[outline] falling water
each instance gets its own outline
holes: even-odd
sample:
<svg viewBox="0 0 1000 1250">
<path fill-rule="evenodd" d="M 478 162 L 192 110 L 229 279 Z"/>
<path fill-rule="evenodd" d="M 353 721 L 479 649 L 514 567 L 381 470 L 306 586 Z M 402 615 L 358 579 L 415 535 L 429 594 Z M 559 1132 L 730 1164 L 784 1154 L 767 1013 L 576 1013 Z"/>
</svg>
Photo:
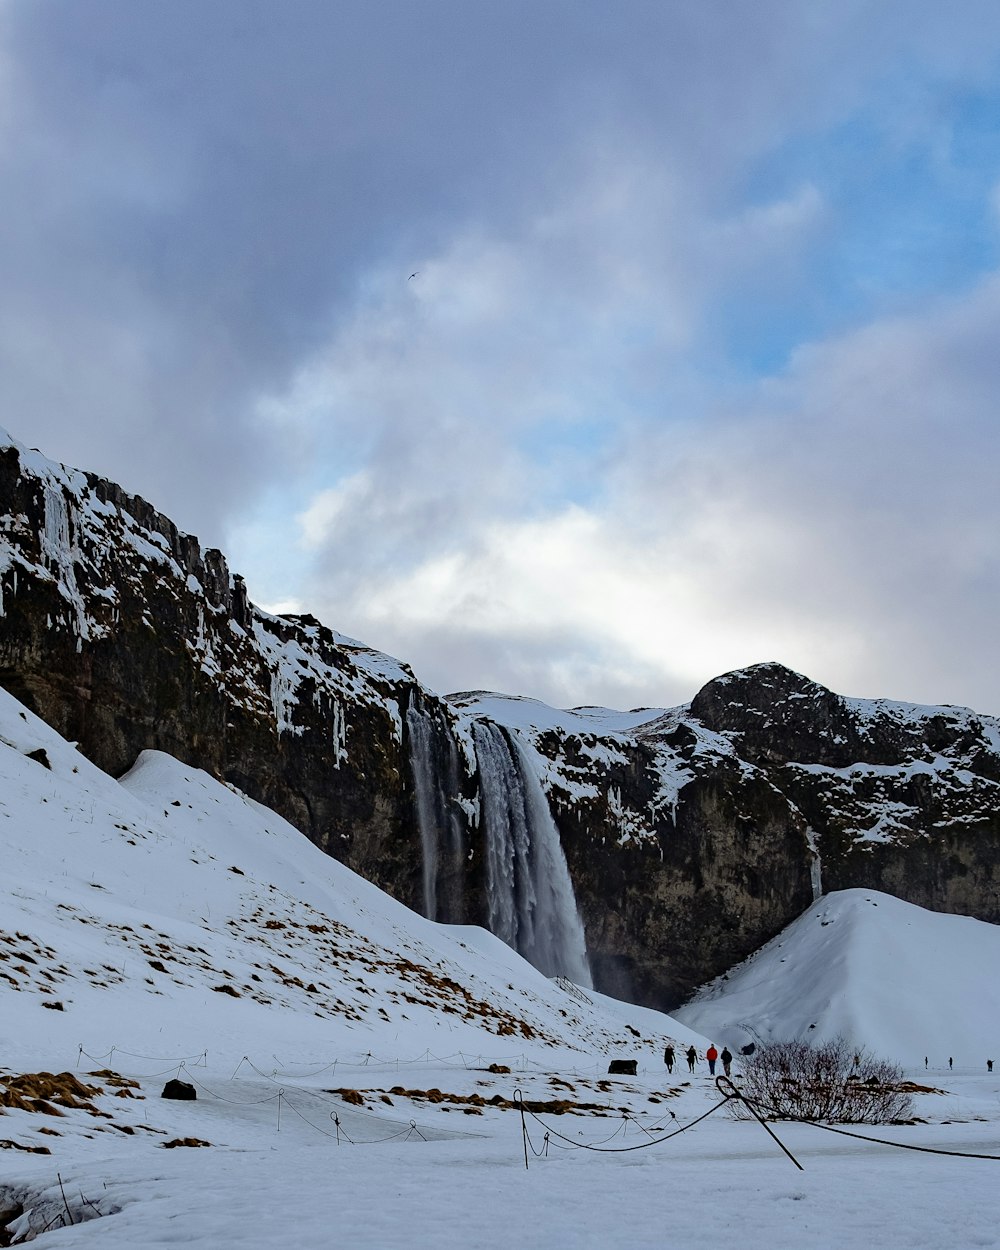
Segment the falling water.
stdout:
<svg viewBox="0 0 1000 1250">
<path fill-rule="evenodd" d="M 473 733 L 480 776 L 481 815 L 485 852 L 489 928 L 547 976 L 563 975 L 579 985 L 591 986 L 584 933 L 558 831 L 532 760 L 513 734 L 509 736 L 498 726 L 484 721 L 474 722 Z"/>
<path fill-rule="evenodd" d="M 822 874 L 822 859 L 817 839 L 814 831 L 810 828 L 807 835 L 808 846 L 811 853 L 810 868 L 810 879 L 814 902 L 823 897 Z"/>
<path fill-rule="evenodd" d="M 439 882 L 443 876 L 461 889 L 462 830 L 454 806 L 459 794 L 460 784 L 457 750 L 452 735 L 436 726 L 431 716 L 414 699 L 407 708 L 406 719 L 409 742 L 409 756 L 414 785 L 415 806 L 421 841 L 422 863 L 423 912 L 429 919 L 462 920 L 461 909 L 449 906 L 453 900 L 439 898 Z"/>
</svg>

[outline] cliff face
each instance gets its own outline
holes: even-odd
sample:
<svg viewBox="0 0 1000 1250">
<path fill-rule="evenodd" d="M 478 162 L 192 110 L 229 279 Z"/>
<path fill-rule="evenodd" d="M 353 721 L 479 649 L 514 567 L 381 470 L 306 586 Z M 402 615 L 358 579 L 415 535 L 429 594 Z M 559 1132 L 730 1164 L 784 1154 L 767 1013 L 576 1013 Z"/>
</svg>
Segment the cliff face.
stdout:
<svg viewBox="0 0 1000 1250">
<path fill-rule="evenodd" d="M 274 618 L 248 603 L 242 579 L 231 576 L 221 553 L 200 546 L 142 500 L 90 475 L 63 469 L 22 448 L 0 448 L 0 606 L 0 681 L 111 775 L 124 773 L 144 747 L 158 748 L 227 780 L 284 815 L 325 849 L 408 902 L 420 906 L 420 861 L 413 842 L 409 768 L 404 729 L 406 708 L 419 689 L 409 668 L 335 634 L 310 618 Z M 446 721 L 447 709 L 427 691 L 419 696 Z"/>
<path fill-rule="evenodd" d="M 963 913 L 1000 924 L 1000 721 L 962 709 L 844 698 L 777 664 L 762 664 L 712 680 L 683 708 L 618 716 L 586 710 L 559 714 L 527 700 L 467 697 L 463 702 L 520 727 L 539 753 L 576 886 L 597 985 L 643 1001 L 678 1003 L 711 965 L 724 972 L 804 909 L 818 892 L 860 886 L 876 888 L 931 909 Z"/>
<path fill-rule="evenodd" d="M 143 748 L 158 748 L 225 779 L 287 817 L 320 846 L 405 902 L 439 919 L 488 924 L 552 971 L 579 969 L 574 890 L 596 988 L 666 1008 L 761 945 L 804 909 L 820 887 L 872 886 L 928 907 L 1000 920 L 1000 724 L 965 710 L 845 699 L 776 664 L 762 665 L 712 680 L 685 708 L 616 713 L 594 708 L 561 713 L 530 700 L 471 694 L 444 699 L 421 687 L 407 666 L 337 634 L 309 617 L 273 617 L 255 607 L 219 551 L 206 551 L 145 502 L 98 478 L 54 464 L 0 436 L 0 681 L 109 773 L 123 773 Z"/>
</svg>

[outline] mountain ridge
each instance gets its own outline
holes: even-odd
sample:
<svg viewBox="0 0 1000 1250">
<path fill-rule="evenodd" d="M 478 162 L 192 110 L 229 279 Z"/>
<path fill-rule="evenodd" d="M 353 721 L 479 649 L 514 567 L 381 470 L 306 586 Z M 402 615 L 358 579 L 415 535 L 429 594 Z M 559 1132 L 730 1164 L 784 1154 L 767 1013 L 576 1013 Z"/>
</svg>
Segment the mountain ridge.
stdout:
<svg viewBox="0 0 1000 1250">
<path fill-rule="evenodd" d="M 339 634 L 308 615 L 274 617 L 253 605 L 220 551 L 205 550 L 150 504 L 91 474 L 63 467 L 0 436 L 0 682 L 110 774 L 121 774 L 147 749 L 161 750 L 238 787 L 292 822 L 322 848 L 404 902 L 442 921 L 507 926 L 508 941 L 526 951 L 546 905 L 562 909 L 561 931 L 571 930 L 570 903 L 536 898 L 538 837 L 551 838 L 543 807 L 551 814 L 556 840 L 548 854 L 564 856 L 597 989 L 667 1009 L 756 949 L 804 911 L 819 891 L 857 886 L 883 890 L 923 906 L 1000 920 L 1000 721 L 965 709 L 844 698 L 773 661 L 707 681 L 691 702 L 673 709 L 552 709 L 530 698 L 467 692 L 444 698 L 423 687 L 407 665 Z M 490 782 L 521 788 L 523 836 L 512 836 L 489 793 L 485 738 L 510 756 Z"/>
</svg>

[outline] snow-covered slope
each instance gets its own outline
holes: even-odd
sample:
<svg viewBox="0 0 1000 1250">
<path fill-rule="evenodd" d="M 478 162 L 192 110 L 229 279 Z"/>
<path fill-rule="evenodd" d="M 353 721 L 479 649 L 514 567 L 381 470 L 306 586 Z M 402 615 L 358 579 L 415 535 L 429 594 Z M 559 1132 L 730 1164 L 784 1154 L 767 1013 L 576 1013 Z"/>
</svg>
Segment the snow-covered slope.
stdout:
<svg viewBox="0 0 1000 1250">
<path fill-rule="evenodd" d="M 209 1047 L 242 1055 L 257 1047 L 401 1055 L 427 1050 L 522 1055 L 566 1047 L 595 1054 L 634 1044 L 641 1030 L 650 1050 L 672 1029 L 670 1019 L 629 1008 L 643 1024 L 632 1033 L 624 1021 L 542 976 L 495 937 L 479 929 L 440 926 L 423 919 L 320 851 L 281 818 L 207 775 L 158 752 L 145 752 L 120 783 L 104 774 L 0 689 L 0 853 L 3 865 L 3 926 L 0 932 L 0 999 L 4 1021 L 18 1021 L 7 1046 L 19 1063 L 34 1065 L 39 1036 L 79 1039 L 96 1052 L 112 1045 L 140 1053 L 187 1055 Z"/>
<path fill-rule="evenodd" d="M 757 953 L 703 990 L 675 1015 L 693 1028 L 737 1047 L 761 1039 L 817 1041 L 838 1036 L 906 1065 L 922 1066 L 925 1054 L 933 1067 L 945 1065 L 949 1057 L 962 1067 L 985 1068 L 987 1058 L 1000 1058 L 1000 927 L 970 918 L 931 912 L 874 890 L 850 889 L 826 896 Z"/>
</svg>

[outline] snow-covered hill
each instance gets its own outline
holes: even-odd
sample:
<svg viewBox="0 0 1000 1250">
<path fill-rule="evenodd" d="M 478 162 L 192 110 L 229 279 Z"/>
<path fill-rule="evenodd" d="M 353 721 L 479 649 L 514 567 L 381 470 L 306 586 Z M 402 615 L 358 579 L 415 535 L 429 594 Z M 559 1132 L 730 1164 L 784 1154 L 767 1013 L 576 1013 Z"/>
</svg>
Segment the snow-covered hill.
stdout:
<svg viewBox="0 0 1000 1250">
<path fill-rule="evenodd" d="M 673 1027 L 668 1017 L 619 1006 L 613 1016 L 596 1005 L 596 998 L 546 979 L 493 935 L 478 928 L 438 925 L 420 917 L 322 852 L 278 816 L 231 788 L 159 752 L 145 752 L 120 783 L 101 772 L 5 692 L 0 689 L 0 854 L 3 864 L 4 920 L 0 944 L 0 983 L 5 1019 L 19 1018 L 7 1052 L 28 1065 L 40 1036 L 82 1039 L 89 1049 L 129 1048 L 140 1053 L 189 1054 L 207 1046 L 249 1053 L 252 1048 L 403 1055 L 425 1051 L 533 1055 L 565 1047 L 595 1055 L 642 1043 L 650 1054 Z M 644 1022 L 644 1030 L 629 1031 L 622 1012 Z"/>
<path fill-rule="evenodd" d="M 921 1066 L 926 1055 L 931 1066 L 944 1066 L 951 1057 L 959 1066 L 984 1069 L 988 1058 L 1000 1059 L 1000 926 L 965 917 L 935 913 L 873 890 L 851 889 L 825 896 L 757 953 L 707 987 L 676 1015 L 689 1026 L 737 1047 L 756 1040 L 824 1040 L 839 1036 L 906 1065 Z"/>
</svg>

